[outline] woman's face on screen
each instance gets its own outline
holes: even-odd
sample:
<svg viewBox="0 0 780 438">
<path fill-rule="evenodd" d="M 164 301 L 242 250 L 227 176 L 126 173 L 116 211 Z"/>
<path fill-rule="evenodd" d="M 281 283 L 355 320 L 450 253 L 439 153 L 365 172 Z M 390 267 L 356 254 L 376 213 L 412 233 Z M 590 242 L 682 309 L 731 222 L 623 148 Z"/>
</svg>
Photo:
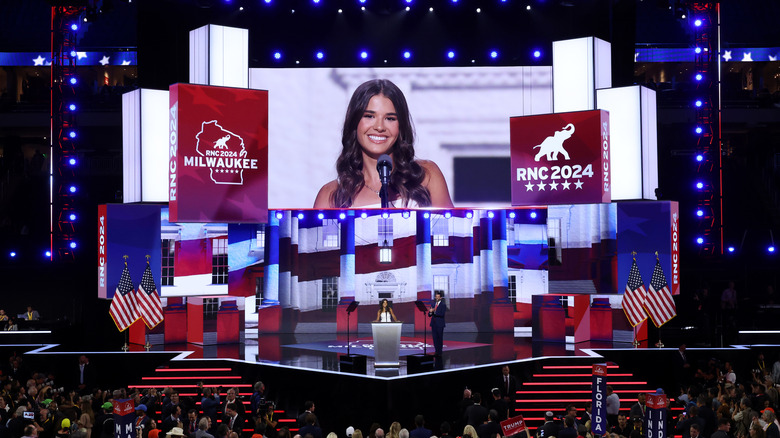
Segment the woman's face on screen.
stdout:
<svg viewBox="0 0 780 438">
<path fill-rule="evenodd" d="M 395 108 L 391 100 L 380 94 L 374 96 L 370 99 L 357 128 L 357 139 L 362 148 L 365 153 L 375 159 L 384 154 L 389 154 L 399 134 L 399 123 Z"/>
</svg>

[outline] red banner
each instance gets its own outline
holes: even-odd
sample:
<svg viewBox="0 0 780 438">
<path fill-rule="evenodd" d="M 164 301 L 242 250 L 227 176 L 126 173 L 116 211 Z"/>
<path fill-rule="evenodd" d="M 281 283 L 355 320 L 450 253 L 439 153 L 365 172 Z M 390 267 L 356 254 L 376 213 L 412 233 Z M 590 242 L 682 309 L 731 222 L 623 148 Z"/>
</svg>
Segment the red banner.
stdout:
<svg viewBox="0 0 780 438">
<path fill-rule="evenodd" d="M 611 202 L 611 192 L 609 121 L 608 112 L 601 110 L 585 111 L 510 118 L 512 186 L 512 205 L 542 205 Z"/>
<path fill-rule="evenodd" d="M 183 84 L 175 84 L 170 87 L 169 132 L 169 221 L 174 222 L 240 222 L 255 223 L 267 221 L 268 173 L 268 91 Z"/>
<path fill-rule="evenodd" d="M 503 436 L 508 437 L 519 433 L 527 429 L 522 415 L 518 415 L 520 416 L 513 417 L 503 421 L 500 424 L 503 431 Z"/>
<path fill-rule="evenodd" d="M 680 244 L 679 231 L 679 204 L 676 202 L 671 202 L 671 259 L 672 269 L 669 276 L 671 284 L 670 288 L 672 295 L 679 295 L 680 291 L 680 283 L 679 279 L 680 275 L 679 264 L 680 253 L 679 248 Z"/>
</svg>

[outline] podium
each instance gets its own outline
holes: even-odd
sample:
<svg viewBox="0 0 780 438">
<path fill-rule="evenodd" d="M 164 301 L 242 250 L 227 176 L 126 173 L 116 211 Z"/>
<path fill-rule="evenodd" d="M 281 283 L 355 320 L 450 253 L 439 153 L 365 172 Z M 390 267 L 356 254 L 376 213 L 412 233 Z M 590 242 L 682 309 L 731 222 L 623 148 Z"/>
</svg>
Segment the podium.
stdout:
<svg viewBox="0 0 780 438">
<path fill-rule="evenodd" d="M 399 367 L 400 343 L 402 324 L 401 322 L 389 322 L 387 323 L 372 323 L 373 342 L 374 346 L 375 367 L 379 368 L 384 367 Z"/>
</svg>

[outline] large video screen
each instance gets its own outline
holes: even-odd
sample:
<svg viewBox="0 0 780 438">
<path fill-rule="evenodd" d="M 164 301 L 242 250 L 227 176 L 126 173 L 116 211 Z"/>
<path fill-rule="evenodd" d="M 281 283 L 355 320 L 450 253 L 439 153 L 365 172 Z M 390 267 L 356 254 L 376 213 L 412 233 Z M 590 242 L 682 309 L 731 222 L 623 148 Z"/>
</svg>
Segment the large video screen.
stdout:
<svg viewBox="0 0 780 438">
<path fill-rule="evenodd" d="M 434 162 L 441 171 L 455 207 L 505 207 L 510 205 L 510 117 L 552 112 L 552 67 L 482 67 L 265 69 L 250 69 L 250 88 L 269 90 L 269 209 L 313 207 L 320 188 L 337 178 L 336 161 L 342 149 L 342 131 L 350 97 L 361 84 L 371 79 L 386 79 L 392 81 L 405 96 L 416 132 L 414 147 L 416 158 Z"/>
</svg>

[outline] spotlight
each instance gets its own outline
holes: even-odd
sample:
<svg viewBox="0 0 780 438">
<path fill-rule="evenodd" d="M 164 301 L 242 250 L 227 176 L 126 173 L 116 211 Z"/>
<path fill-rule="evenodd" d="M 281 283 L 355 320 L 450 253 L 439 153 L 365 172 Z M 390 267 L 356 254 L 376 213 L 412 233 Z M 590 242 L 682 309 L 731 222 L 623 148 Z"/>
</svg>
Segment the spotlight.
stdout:
<svg viewBox="0 0 780 438">
<path fill-rule="evenodd" d="M 476 12 L 479 13 L 481 13 L 481 8 L 476 8 Z"/>
<path fill-rule="evenodd" d="M 704 212 L 703 211 L 699 209 L 700 210 L 697 210 L 696 214 L 698 217 L 702 217 L 704 216 Z"/>
<path fill-rule="evenodd" d="M 696 54 L 700 54 L 702 51 L 703 50 L 699 47 L 696 47 L 694 50 L 694 51 Z"/>
<path fill-rule="evenodd" d="M 282 57 L 282 53 L 278 51 L 277 51 L 273 53 L 273 58 L 276 60 L 280 60 Z"/>
<path fill-rule="evenodd" d="M 411 4 L 413 0 L 405 0 L 407 4 Z"/>
<path fill-rule="evenodd" d="M 71 249 L 75 249 L 77 246 L 76 242 L 70 242 L 69 246 L 70 246 Z"/>
<path fill-rule="evenodd" d="M 541 51 L 539 50 L 535 50 L 533 53 L 533 57 L 538 59 L 539 58 L 541 57 Z"/>
<path fill-rule="evenodd" d="M 448 219 L 451 218 L 451 212 L 447 211 L 449 212 L 445 212 L 444 217 Z"/>
<path fill-rule="evenodd" d="M 366 219 L 367 218 L 367 214 L 366 212 L 362 212 L 360 216 L 362 219 Z"/>
<path fill-rule="evenodd" d="M 410 212 L 408 211 L 404 211 L 402 212 L 402 216 L 404 219 L 408 219 L 410 216 Z"/>
<path fill-rule="evenodd" d="M 77 190 L 76 186 L 70 186 L 69 188 L 69 192 L 71 193 L 75 193 Z"/>
<path fill-rule="evenodd" d="M 701 81 L 703 79 L 703 75 L 701 73 L 697 73 L 695 76 L 695 78 L 697 81 Z"/>
<path fill-rule="evenodd" d="M 537 217 L 537 213 L 535 211 L 531 211 L 529 215 L 531 219 L 536 219 Z"/>
<path fill-rule="evenodd" d="M 68 164 L 72 166 L 75 166 L 76 164 L 76 160 L 75 158 L 71 158 L 68 160 Z"/>
<path fill-rule="evenodd" d="M 75 131 L 70 131 L 69 136 L 71 138 L 75 138 L 77 135 Z"/>
<path fill-rule="evenodd" d="M 433 12 L 434 10 L 433 6 L 432 8 L 431 6 L 429 9 L 429 12 Z"/>
<path fill-rule="evenodd" d="M 70 82 L 73 86 L 74 85 L 77 83 L 77 78 L 73 77 L 71 79 L 70 77 Z"/>
<path fill-rule="evenodd" d="M 314 4 L 319 4 L 320 2 L 320 0 L 312 0 Z"/>
<path fill-rule="evenodd" d="M 297 216 L 298 220 L 303 220 L 304 218 L 304 213 L 300 212 L 299 212 Z"/>
<path fill-rule="evenodd" d="M 402 57 L 405 59 L 410 59 L 411 57 L 411 52 L 407 50 L 403 52 Z"/>
<path fill-rule="evenodd" d="M 489 211 L 487 214 L 488 218 L 492 218 L 491 219 L 494 217 L 494 213 L 493 211 Z"/>
<path fill-rule="evenodd" d="M 359 3 L 364 4 L 366 3 L 366 0 L 359 0 Z"/>
<path fill-rule="evenodd" d="M 383 219 L 388 219 L 389 217 L 389 213 L 387 212 L 383 212 L 381 216 L 382 216 Z"/>
<path fill-rule="evenodd" d="M 696 100 L 694 104 L 697 107 L 701 107 L 703 105 L 703 101 L 701 100 Z"/>
<path fill-rule="evenodd" d="M 498 57 L 498 52 L 495 50 L 494 50 L 490 52 L 490 57 L 494 59 Z"/>
<path fill-rule="evenodd" d="M 365 59 L 364 60 L 368 58 L 368 52 L 366 51 L 361 51 L 359 55 L 361 59 Z"/>
<path fill-rule="evenodd" d="M 466 213 L 466 217 L 469 219 L 472 219 L 473 217 L 473 212 L 470 211 Z"/>
<path fill-rule="evenodd" d="M 338 11 L 336 11 L 340 14 L 344 12 L 343 11 L 342 9 L 338 9 Z"/>
<path fill-rule="evenodd" d="M 696 134 L 701 134 L 703 132 L 703 128 L 699 126 L 698 125 L 695 129 Z"/>
<path fill-rule="evenodd" d="M 324 59 L 324 52 L 321 51 L 317 51 L 315 55 L 316 59 L 320 60 Z"/>
<path fill-rule="evenodd" d="M 240 6 L 239 9 L 241 11 L 245 10 L 244 9 L 243 6 Z"/>
<path fill-rule="evenodd" d="M 364 5 L 362 8 L 361 6 L 361 11 L 365 11 L 366 9 Z"/>
<path fill-rule="evenodd" d="M 15 251 L 11 251 L 9 254 L 11 258 L 15 258 L 17 254 Z"/>
<path fill-rule="evenodd" d="M 704 184 L 701 182 L 697 182 L 696 184 L 696 188 L 698 189 L 702 189 L 704 188 Z"/>
<path fill-rule="evenodd" d="M 77 56 L 77 52 L 75 51 L 71 51 L 70 54 L 71 57 L 75 57 Z"/>
<path fill-rule="evenodd" d="M 427 212 L 424 212 L 423 216 L 426 220 L 427 219 L 430 217 L 430 213 L 426 211 Z"/>
<path fill-rule="evenodd" d="M 731 246 L 730 245 L 727 249 L 728 252 L 731 253 L 735 252 L 735 247 Z"/>
<path fill-rule="evenodd" d="M 77 107 L 76 106 L 75 104 L 70 104 L 69 107 L 68 107 L 70 111 L 75 111 Z"/>
<path fill-rule="evenodd" d="M 454 59 L 455 55 L 455 52 L 451 50 L 447 52 L 447 57 L 450 59 Z"/>
<path fill-rule="evenodd" d="M 697 244 L 701 244 L 700 245 L 704 243 L 704 239 L 702 237 L 698 237 L 696 240 Z"/>
<path fill-rule="evenodd" d="M 339 215 L 339 219 L 344 220 L 346 218 L 346 214 L 343 212 L 342 211 Z"/>
<path fill-rule="evenodd" d="M 700 27 L 703 23 L 701 19 L 697 19 L 694 21 L 694 25 L 697 27 Z"/>
<path fill-rule="evenodd" d="M 405 9 L 407 12 L 410 11 L 410 7 L 408 5 Z"/>
<path fill-rule="evenodd" d="M 775 252 L 775 247 L 772 245 L 770 245 L 767 249 L 767 251 L 771 253 Z"/>
<path fill-rule="evenodd" d="M 320 212 L 317 216 L 319 220 L 323 220 L 324 218 L 324 214 Z"/>
<path fill-rule="evenodd" d="M 276 217 L 278 220 L 282 220 L 284 216 L 282 212 L 278 212 L 276 213 Z"/>
<path fill-rule="evenodd" d="M 71 25 L 71 30 L 73 31 L 77 31 L 78 29 L 78 25 L 75 23 Z"/>
<path fill-rule="evenodd" d="M 266 4 L 270 4 L 272 0 L 264 0 Z"/>
<path fill-rule="evenodd" d="M 531 10 L 531 6 L 529 5 L 528 5 L 525 7 L 527 8 L 525 9 L 530 11 Z"/>
<path fill-rule="evenodd" d="M 513 211 L 509 213 L 509 218 L 514 219 L 516 217 L 516 213 Z"/>
<path fill-rule="evenodd" d="M 76 214 L 72 213 L 69 216 L 69 220 L 71 221 L 75 221 L 76 219 Z"/>
<path fill-rule="evenodd" d="M 45 257 L 50 258 L 52 254 L 50 250 L 49 252 L 48 250 L 44 253 Z"/>
<path fill-rule="evenodd" d="M 698 162 L 702 162 L 704 160 L 704 156 L 702 154 L 698 154 L 696 157 L 696 161 Z"/>
</svg>

